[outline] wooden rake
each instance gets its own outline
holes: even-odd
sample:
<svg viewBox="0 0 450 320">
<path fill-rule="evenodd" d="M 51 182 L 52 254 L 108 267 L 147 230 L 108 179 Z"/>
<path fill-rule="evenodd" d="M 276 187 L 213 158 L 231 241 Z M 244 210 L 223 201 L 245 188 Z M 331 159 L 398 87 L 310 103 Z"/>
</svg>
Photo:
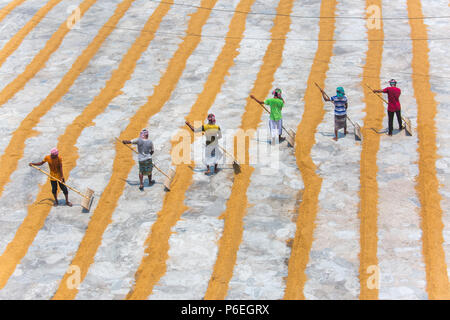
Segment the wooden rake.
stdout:
<svg viewBox="0 0 450 320">
<path fill-rule="evenodd" d="M 287 130 L 282 124 L 282 128 L 287 134 L 286 139 L 288 143 L 291 147 L 295 147 L 295 143 L 296 133 L 291 129 Z M 270 114 L 270 111 L 263 105 L 265 104 L 260 104 L 261 107 L 269 114 Z"/>
<path fill-rule="evenodd" d="M 164 187 L 169 191 L 171 190 L 170 187 L 175 175 L 175 171 L 171 169 L 170 169 L 168 174 L 161 170 L 158 166 L 153 163 L 154 168 L 158 170 L 159 172 L 165 176 L 165 178 L 163 182 Z M 135 153 L 138 154 L 138 151 L 137 151 L 133 148 L 127 144 L 123 144 L 121 140 L 116 137 L 116 140 L 130 149 Z"/>
<path fill-rule="evenodd" d="M 354 128 L 354 131 L 355 139 L 361 141 L 362 139 L 362 137 L 361 128 L 357 122 L 356 123 L 352 121 L 348 115 L 347 114 L 347 119 L 350 121 Z"/>
<path fill-rule="evenodd" d="M 347 119 L 350 121 L 354 128 L 354 132 L 355 140 L 357 140 L 361 141 L 362 139 L 361 127 L 360 126 L 356 121 L 356 123 L 352 121 L 348 115 L 347 114 Z M 329 97 L 321 87 L 315 82 L 314 83 L 323 94 L 329 99 L 330 99 Z"/>
<path fill-rule="evenodd" d="M 233 169 L 235 174 L 239 174 L 241 171 L 241 166 L 240 164 L 233 155 L 232 155 L 222 147 L 219 145 L 217 146 L 227 155 L 232 159 L 233 159 Z M 189 127 L 191 130 L 192 131 L 194 132 L 191 128 Z M 202 134 L 204 134 L 203 131 Z"/>
<path fill-rule="evenodd" d="M 405 123 L 405 130 L 408 136 L 412 136 L 413 131 L 412 128 L 411 122 L 409 118 L 408 117 L 404 118 L 402 114 L 402 119 Z M 388 100 L 387 102 L 383 97 L 379 95 L 374 92 L 373 91 L 373 90 L 370 86 L 366 84 L 366 85 L 371 91 L 373 93 L 378 97 L 384 102 L 387 104 L 388 104 Z"/>
<path fill-rule="evenodd" d="M 241 167 L 238 161 L 228 152 L 222 147 L 219 145 L 217 146 L 227 155 L 232 159 L 233 159 L 233 167 L 235 174 L 239 174 L 241 171 Z"/>
<path fill-rule="evenodd" d="M 31 167 L 35 168 L 49 177 L 64 185 L 68 188 L 77 193 L 83 197 L 81 204 L 82 207 L 88 211 L 89 211 L 92 204 L 93 200 L 94 191 L 87 187 L 86 194 L 81 193 L 81 192 L 58 179 L 54 177 L 50 174 L 34 165 L 31 165 Z"/>
</svg>

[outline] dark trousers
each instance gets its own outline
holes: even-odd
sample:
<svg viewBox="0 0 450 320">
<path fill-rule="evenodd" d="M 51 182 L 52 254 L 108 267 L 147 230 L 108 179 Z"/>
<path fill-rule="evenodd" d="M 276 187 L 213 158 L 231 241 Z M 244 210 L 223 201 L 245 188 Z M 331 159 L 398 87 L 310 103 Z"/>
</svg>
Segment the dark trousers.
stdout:
<svg viewBox="0 0 450 320">
<path fill-rule="evenodd" d="M 388 111 L 389 125 L 389 134 L 392 134 L 393 130 L 393 126 L 394 114 L 398 115 L 397 116 L 398 123 L 399 125 L 399 129 L 403 128 L 402 127 L 401 110 L 399 110 L 394 112 Z"/>
<path fill-rule="evenodd" d="M 68 190 L 65 185 L 62 184 L 56 181 L 51 181 L 52 191 L 53 194 L 56 194 L 57 192 L 57 187 L 59 183 L 59 186 L 62 192 L 66 195 L 68 194 Z"/>
</svg>

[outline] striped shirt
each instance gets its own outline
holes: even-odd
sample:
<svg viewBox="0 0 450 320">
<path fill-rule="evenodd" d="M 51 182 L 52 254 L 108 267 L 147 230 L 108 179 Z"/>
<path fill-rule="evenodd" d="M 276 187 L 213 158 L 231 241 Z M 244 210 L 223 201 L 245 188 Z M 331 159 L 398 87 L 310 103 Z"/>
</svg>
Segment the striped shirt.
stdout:
<svg viewBox="0 0 450 320">
<path fill-rule="evenodd" d="M 346 109 L 345 107 L 347 103 L 347 99 L 344 95 L 343 97 L 334 96 L 330 98 L 333 103 L 335 106 L 335 115 L 342 116 L 342 115 L 346 115 Z"/>
</svg>

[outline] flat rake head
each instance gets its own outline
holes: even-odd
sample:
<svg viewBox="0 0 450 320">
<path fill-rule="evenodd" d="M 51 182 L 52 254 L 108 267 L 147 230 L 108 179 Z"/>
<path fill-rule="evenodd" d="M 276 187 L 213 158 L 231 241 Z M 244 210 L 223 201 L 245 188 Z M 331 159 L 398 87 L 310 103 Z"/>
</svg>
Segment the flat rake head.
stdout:
<svg viewBox="0 0 450 320">
<path fill-rule="evenodd" d="M 82 197 L 81 205 L 85 210 L 90 211 L 91 206 L 93 202 L 94 196 L 94 191 L 88 188 L 87 189 L 83 198 Z"/>
<path fill-rule="evenodd" d="M 167 191 L 170 191 L 171 189 L 171 183 L 173 182 L 175 175 L 175 171 L 171 169 L 170 169 L 168 173 L 168 177 L 165 178 L 163 184 Z"/>
</svg>

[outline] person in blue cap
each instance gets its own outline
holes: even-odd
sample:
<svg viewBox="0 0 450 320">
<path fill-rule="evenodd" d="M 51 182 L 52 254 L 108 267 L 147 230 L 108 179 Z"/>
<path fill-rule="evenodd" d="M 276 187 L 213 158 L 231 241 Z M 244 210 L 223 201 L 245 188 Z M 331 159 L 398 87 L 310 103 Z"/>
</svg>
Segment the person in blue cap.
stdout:
<svg viewBox="0 0 450 320">
<path fill-rule="evenodd" d="M 322 91 L 322 94 L 324 101 L 331 101 L 335 107 L 334 111 L 335 115 L 335 130 L 334 128 L 335 135 L 334 140 L 337 141 L 338 139 L 338 130 L 344 128 L 344 134 L 347 135 L 347 122 L 346 124 L 347 115 L 348 101 L 343 87 L 338 87 L 336 90 L 336 96 L 328 97 L 324 91 Z"/>
</svg>

